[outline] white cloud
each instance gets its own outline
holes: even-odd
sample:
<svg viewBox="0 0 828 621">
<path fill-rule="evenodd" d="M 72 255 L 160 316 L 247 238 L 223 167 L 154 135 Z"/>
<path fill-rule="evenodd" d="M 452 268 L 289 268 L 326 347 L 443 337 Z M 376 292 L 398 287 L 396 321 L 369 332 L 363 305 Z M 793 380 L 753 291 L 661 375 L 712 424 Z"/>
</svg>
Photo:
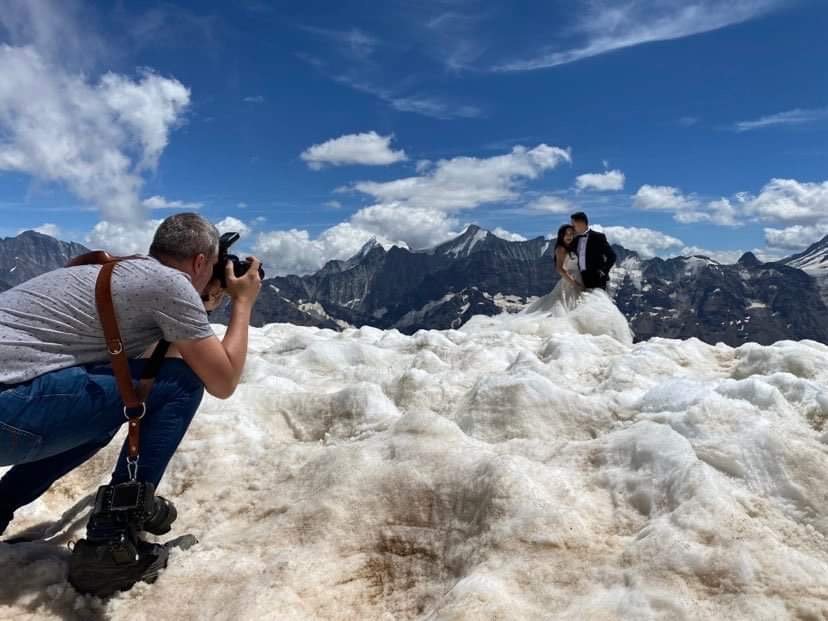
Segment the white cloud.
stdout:
<svg viewBox="0 0 828 621">
<path fill-rule="evenodd" d="M 85 238 L 85 244 L 92 249 L 106 250 L 113 254 L 120 255 L 126 255 L 138 253 L 143 254 L 148 253 L 155 231 L 163 220 L 158 219 L 143 221 L 139 223 L 132 223 L 99 221 Z"/>
<path fill-rule="evenodd" d="M 662 186 L 642 185 L 633 197 L 633 206 L 638 209 L 647 210 L 677 211 L 694 209 L 699 206 L 699 202 L 694 198 L 684 196 L 680 190 L 674 187 L 668 186 Z"/>
<path fill-rule="evenodd" d="M 816 109 L 794 109 L 761 117 L 758 119 L 738 122 L 734 125 L 734 129 L 739 132 L 743 132 L 770 127 L 779 126 L 799 125 L 826 120 L 828 120 L 828 107 Z"/>
<path fill-rule="evenodd" d="M 216 228 L 218 229 L 220 233 L 233 232 L 238 232 L 242 238 L 246 236 L 252 231 L 251 227 L 235 217 L 227 216 L 220 221 L 215 223 Z"/>
<path fill-rule="evenodd" d="M 708 203 L 707 208 L 710 213 L 710 220 L 715 224 L 723 226 L 740 226 L 743 224 L 738 207 L 734 206 L 730 200 L 725 198 L 722 198 Z"/>
<path fill-rule="evenodd" d="M 335 200 L 331 200 L 324 203 L 323 202 L 323 206 L 333 209 L 341 209 L 343 204 L 339 201 Z"/>
<path fill-rule="evenodd" d="M 254 96 L 249 96 L 242 98 L 245 103 L 261 104 L 265 102 L 264 96 L 260 95 L 256 95 Z"/>
<path fill-rule="evenodd" d="M 517 184 L 521 179 L 535 179 L 545 171 L 556 167 L 562 162 L 571 162 L 570 150 L 541 144 L 532 149 L 521 146 L 514 147 L 511 153 L 489 158 L 459 157 L 439 161 L 423 175 L 386 182 L 358 182 L 353 186 L 358 191 L 372 196 L 381 203 L 395 203 L 406 206 L 449 211 L 474 208 L 486 203 L 500 202 L 518 197 Z"/>
<path fill-rule="evenodd" d="M 555 214 L 568 214 L 574 210 L 572 204 L 567 200 L 558 196 L 546 195 L 541 196 L 527 204 L 527 208 L 532 211 L 540 213 Z"/>
<path fill-rule="evenodd" d="M 430 247 L 457 235 L 458 220 L 439 210 L 395 204 L 379 204 L 359 210 L 349 221 L 355 227 L 388 240 L 399 240 L 412 249 L 421 249 Z"/>
<path fill-rule="evenodd" d="M 641 210 L 674 212 L 674 219 L 684 224 L 709 222 L 723 226 L 737 227 L 742 225 L 739 208 L 733 205 L 729 199 L 723 198 L 705 203 L 694 195 L 685 195 L 679 189 L 669 186 L 660 186 L 642 185 L 633 197 L 633 207 Z"/>
<path fill-rule="evenodd" d="M 579 190 L 593 189 L 599 191 L 617 191 L 623 189 L 625 181 L 625 174 L 621 171 L 616 169 L 600 173 L 590 173 L 579 175 L 576 179 L 576 188 Z"/>
<path fill-rule="evenodd" d="M 635 2 L 624 2 L 617 0 L 595 0 L 585 4 L 587 8 L 571 31 L 575 35 L 580 37 L 582 43 L 571 46 L 546 47 L 538 54 L 526 59 L 505 63 L 495 67 L 495 71 L 525 71 L 553 67 L 621 49 L 652 42 L 677 39 L 718 29 L 754 18 L 784 4 L 782 0 L 732 0 L 728 2 L 717 0 L 643 0 Z"/>
<path fill-rule="evenodd" d="M 326 164 L 336 166 L 348 164 L 375 165 L 387 165 L 407 159 L 404 150 L 393 151 L 390 146 L 393 135 L 382 136 L 373 131 L 365 133 L 344 135 L 310 147 L 303 152 L 300 157 L 314 170 L 319 170 Z"/>
<path fill-rule="evenodd" d="M 771 248 L 777 250 L 798 252 L 804 250 L 806 247 L 828 235 L 828 221 L 814 225 L 795 225 L 781 229 L 775 228 L 765 228 L 764 231 L 766 243 Z"/>
<path fill-rule="evenodd" d="M 514 233 L 500 227 L 497 227 L 491 231 L 494 235 L 502 239 L 509 241 L 526 241 L 527 238 L 517 233 Z"/>
<path fill-rule="evenodd" d="M 813 223 L 822 219 L 828 219 L 828 181 L 820 183 L 802 182 L 792 179 L 773 179 L 764 186 L 757 197 L 742 195 L 740 199 L 744 202 L 745 210 L 748 214 L 755 215 L 764 220 L 772 220 L 804 224 Z"/>
<path fill-rule="evenodd" d="M 592 225 L 594 229 L 605 233 L 609 242 L 618 244 L 626 248 L 637 252 L 645 257 L 652 257 L 672 249 L 684 246 L 684 242 L 679 239 L 653 229 L 632 227 Z"/>
<path fill-rule="evenodd" d="M 168 141 L 169 135 L 189 103 L 190 93 L 180 82 L 144 70 L 136 80 L 109 72 L 93 83 L 86 75 L 71 73 L 42 56 L 33 47 L 10 47 L 2 44 L 0 51 L 0 131 L 4 139 L 0 146 L 0 170 L 21 172 L 46 181 L 64 183 L 72 193 L 98 207 L 105 218 L 116 220 L 141 220 L 145 209 L 138 197 L 143 181 L 142 174 L 155 166 Z"/>
<path fill-rule="evenodd" d="M 236 207 L 240 209 L 244 209 L 248 207 L 248 204 L 245 202 L 238 202 L 236 206 Z"/>
<path fill-rule="evenodd" d="M 182 211 L 191 211 L 200 209 L 204 204 L 200 202 L 186 202 L 179 200 L 170 201 L 163 197 L 158 195 L 155 195 L 142 201 L 142 204 L 149 209 L 172 209 Z"/>
<path fill-rule="evenodd" d="M 257 238 L 254 247 L 254 253 L 265 263 L 269 275 L 314 273 L 328 261 L 334 259 L 346 259 L 356 254 L 365 243 L 374 238 L 385 246 L 389 246 L 392 242 L 345 222 L 328 229 L 315 239 L 312 239 L 307 231 L 295 229 L 275 231 L 260 234 Z"/>
</svg>

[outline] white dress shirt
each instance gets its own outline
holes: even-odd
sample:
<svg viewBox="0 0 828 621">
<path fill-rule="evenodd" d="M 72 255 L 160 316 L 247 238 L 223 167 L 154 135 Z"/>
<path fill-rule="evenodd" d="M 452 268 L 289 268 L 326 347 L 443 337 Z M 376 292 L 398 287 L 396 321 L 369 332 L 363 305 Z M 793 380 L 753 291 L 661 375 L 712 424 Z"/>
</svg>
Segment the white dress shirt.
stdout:
<svg viewBox="0 0 828 621">
<path fill-rule="evenodd" d="M 583 272 L 587 270 L 586 263 L 586 257 L 587 237 L 591 229 L 587 229 L 582 235 L 578 237 L 577 253 L 578 255 L 579 269 Z"/>
</svg>

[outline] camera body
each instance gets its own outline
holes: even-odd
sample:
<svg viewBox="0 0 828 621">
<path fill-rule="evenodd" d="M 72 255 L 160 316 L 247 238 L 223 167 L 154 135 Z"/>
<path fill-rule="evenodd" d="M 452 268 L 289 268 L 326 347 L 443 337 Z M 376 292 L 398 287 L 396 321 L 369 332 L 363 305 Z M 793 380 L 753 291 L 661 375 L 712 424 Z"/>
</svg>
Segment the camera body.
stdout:
<svg viewBox="0 0 828 621">
<path fill-rule="evenodd" d="M 155 490 L 153 484 L 142 482 L 128 482 L 119 484 L 101 486 L 97 492 L 94 513 L 110 513 L 117 512 L 123 515 L 125 519 L 131 523 L 142 525 L 145 520 L 152 516 L 155 510 Z"/>
<path fill-rule="evenodd" d="M 228 260 L 232 262 L 234 276 L 238 278 L 244 275 L 250 268 L 251 262 L 246 260 L 242 260 L 237 256 L 229 253 L 230 248 L 240 237 L 239 233 L 235 232 L 230 232 L 222 234 L 219 241 L 219 250 L 218 261 L 214 267 L 213 278 L 219 280 L 222 288 L 226 289 L 227 285 L 225 267 Z M 260 264 L 259 271 L 259 275 L 262 280 L 266 277 L 263 269 Z"/>
</svg>

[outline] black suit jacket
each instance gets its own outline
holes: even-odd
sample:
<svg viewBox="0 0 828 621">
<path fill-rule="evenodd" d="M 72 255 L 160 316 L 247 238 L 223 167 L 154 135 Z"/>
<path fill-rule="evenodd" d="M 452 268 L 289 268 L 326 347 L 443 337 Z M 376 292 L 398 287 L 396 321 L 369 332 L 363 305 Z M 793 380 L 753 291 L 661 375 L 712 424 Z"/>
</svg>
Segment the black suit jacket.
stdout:
<svg viewBox="0 0 828 621">
<path fill-rule="evenodd" d="M 587 238 L 586 253 L 586 270 L 581 271 L 585 288 L 606 288 L 609 277 L 609 272 L 616 262 L 617 258 L 615 253 L 608 242 L 605 235 L 597 231 L 590 230 L 585 234 Z"/>
</svg>

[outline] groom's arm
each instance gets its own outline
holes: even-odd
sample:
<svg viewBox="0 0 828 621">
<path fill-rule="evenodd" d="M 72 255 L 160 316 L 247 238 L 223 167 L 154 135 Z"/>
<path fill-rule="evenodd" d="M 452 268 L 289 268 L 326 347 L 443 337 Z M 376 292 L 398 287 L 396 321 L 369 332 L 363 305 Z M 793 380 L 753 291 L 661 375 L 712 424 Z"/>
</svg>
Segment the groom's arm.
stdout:
<svg viewBox="0 0 828 621">
<path fill-rule="evenodd" d="M 615 252 L 609 244 L 605 235 L 601 234 L 602 240 L 602 253 L 605 258 L 605 264 L 604 270 L 607 274 L 611 268 L 614 266 L 617 260 L 617 256 Z"/>
</svg>

